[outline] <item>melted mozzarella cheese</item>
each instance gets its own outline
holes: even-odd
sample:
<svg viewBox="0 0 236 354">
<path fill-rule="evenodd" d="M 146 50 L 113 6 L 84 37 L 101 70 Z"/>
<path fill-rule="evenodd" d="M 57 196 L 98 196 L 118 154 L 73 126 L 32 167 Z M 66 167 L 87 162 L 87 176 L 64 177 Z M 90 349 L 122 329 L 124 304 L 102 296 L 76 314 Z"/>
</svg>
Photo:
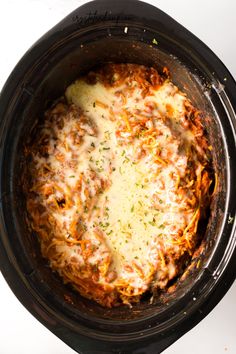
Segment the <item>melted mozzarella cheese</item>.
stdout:
<svg viewBox="0 0 236 354">
<path fill-rule="evenodd" d="M 129 302 L 129 296 L 138 296 L 153 286 L 164 288 L 167 284 L 178 272 L 178 261 L 186 251 L 191 253 L 194 246 L 199 207 L 194 184 L 200 178 L 203 167 L 194 154 L 188 154 L 196 143 L 192 130 L 184 125 L 187 98 L 168 80 L 156 87 L 150 85 L 148 93 L 144 87 L 134 80 L 128 84 L 125 80 L 119 85 L 107 85 L 101 80 L 91 85 L 82 77 L 66 89 L 67 106 L 56 110 L 57 114 L 46 121 L 41 133 L 47 141 L 47 154 L 36 153 L 33 157 L 36 173 L 32 190 L 38 192 L 37 203 L 45 209 L 44 215 L 51 228 L 42 247 L 43 252 L 50 260 L 51 266 L 61 274 L 65 281 L 74 282 L 85 295 L 98 301 L 98 296 L 93 295 L 93 285 L 106 287 L 118 290 L 123 301 Z M 41 229 L 37 218 L 38 214 L 34 212 L 35 229 L 45 237 L 45 224 Z M 189 171 L 189 161 L 195 170 L 194 174 Z M 45 174 L 45 168 L 49 171 L 50 177 Z"/>
<path fill-rule="evenodd" d="M 101 177 L 110 179 L 110 187 L 101 195 L 96 205 L 96 213 L 88 224 L 89 230 L 99 225 L 105 233 L 107 244 L 111 252 L 113 261 L 112 266 L 118 273 L 118 277 L 127 278 L 131 281 L 132 276 L 125 266 L 130 264 L 134 261 L 142 267 L 147 274 L 150 269 L 150 264 L 157 263 L 157 257 L 150 257 L 150 249 L 156 246 L 158 236 L 161 240 L 166 237 L 168 246 L 168 240 L 173 224 L 179 229 L 183 228 L 190 219 L 191 214 L 186 218 L 180 210 L 179 201 L 175 201 L 176 194 L 173 179 L 169 177 L 179 169 L 184 174 L 187 160 L 178 156 L 178 139 L 171 143 L 172 158 L 179 163 L 175 166 L 161 166 L 161 170 L 157 172 L 151 155 L 141 159 L 134 158 L 138 143 L 123 146 L 117 142 L 116 136 L 117 122 L 110 119 L 109 109 L 113 108 L 119 118 L 119 110 L 116 103 L 115 88 L 107 88 L 100 83 L 91 86 L 81 79 L 74 84 L 68 87 L 66 94 L 68 101 L 78 105 L 91 119 L 97 130 L 97 137 L 86 136 L 80 150 L 78 167 L 79 171 L 85 171 L 92 167 Z M 144 110 L 146 102 L 152 101 L 157 107 L 152 114 L 156 114 L 157 118 L 156 125 L 163 133 L 157 142 L 163 148 L 166 144 L 166 135 L 171 136 L 171 130 L 157 117 L 166 112 L 166 104 L 170 104 L 175 112 L 176 120 L 184 111 L 184 96 L 176 92 L 176 88 L 171 83 L 167 82 L 160 89 L 156 90 L 152 98 L 141 99 L 139 90 L 134 90 L 133 95 L 127 99 L 126 106 L 130 111 Z M 153 206 L 153 195 L 158 197 L 159 208 Z M 96 102 L 103 102 L 108 108 L 104 108 Z M 92 142 L 95 147 L 91 152 L 89 148 Z M 137 283 L 137 273 L 132 282 Z M 104 214 L 98 212 L 106 210 Z M 163 180 L 165 184 L 163 189 Z"/>
</svg>

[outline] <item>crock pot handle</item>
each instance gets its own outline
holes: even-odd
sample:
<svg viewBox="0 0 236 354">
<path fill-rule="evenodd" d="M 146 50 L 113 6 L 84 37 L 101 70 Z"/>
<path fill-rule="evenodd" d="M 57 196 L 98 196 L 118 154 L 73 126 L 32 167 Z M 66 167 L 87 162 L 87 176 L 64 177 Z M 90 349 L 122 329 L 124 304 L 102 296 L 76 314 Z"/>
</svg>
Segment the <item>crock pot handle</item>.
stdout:
<svg viewBox="0 0 236 354">
<path fill-rule="evenodd" d="M 97 340 L 95 339 L 82 337 L 74 332 L 69 330 L 68 328 L 61 328 L 59 334 L 56 330 L 52 330 L 58 337 L 66 343 L 77 352 L 81 354 L 147 354 L 160 354 L 180 337 L 184 333 L 176 333 L 172 332 L 168 337 L 164 336 L 160 336 L 146 338 L 142 340 L 134 340 L 127 342 L 125 340 L 118 343 L 114 341 L 109 340 Z"/>
<path fill-rule="evenodd" d="M 56 29 L 68 31 L 66 30 L 72 26 L 76 29 L 98 24 L 106 22 L 110 22 L 118 24 L 127 22 L 127 25 L 130 20 L 135 21 L 144 25 L 156 25 L 159 21 L 163 27 L 165 27 L 174 32 L 176 31 L 176 21 L 159 9 L 142 1 L 134 0 L 94 0 L 83 5 L 78 8 L 61 21 L 58 25 L 51 30 L 54 31 Z"/>
</svg>

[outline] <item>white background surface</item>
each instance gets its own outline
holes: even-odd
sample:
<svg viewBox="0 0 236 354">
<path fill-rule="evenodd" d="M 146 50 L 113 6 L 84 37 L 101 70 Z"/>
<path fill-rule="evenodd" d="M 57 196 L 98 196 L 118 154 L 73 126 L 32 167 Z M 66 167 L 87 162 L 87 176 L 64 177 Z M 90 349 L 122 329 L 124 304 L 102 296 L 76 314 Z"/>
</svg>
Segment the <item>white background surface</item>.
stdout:
<svg viewBox="0 0 236 354">
<path fill-rule="evenodd" d="M 61 19 L 85 1 L 75 0 L 0 0 L 0 89 L 17 62 L 27 49 L 41 36 Z M 230 0 L 164 0 L 150 1 L 146 1 L 155 5 L 166 12 L 203 40 L 221 59 L 236 79 L 236 0 Z M 74 352 L 38 322 L 20 303 L 13 294 L 0 273 L 0 354 L 73 354 Z M 166 354 L 236 354 L 236 282 L 217 307 L 203 321 L 164 352 Z"/>
</svg>

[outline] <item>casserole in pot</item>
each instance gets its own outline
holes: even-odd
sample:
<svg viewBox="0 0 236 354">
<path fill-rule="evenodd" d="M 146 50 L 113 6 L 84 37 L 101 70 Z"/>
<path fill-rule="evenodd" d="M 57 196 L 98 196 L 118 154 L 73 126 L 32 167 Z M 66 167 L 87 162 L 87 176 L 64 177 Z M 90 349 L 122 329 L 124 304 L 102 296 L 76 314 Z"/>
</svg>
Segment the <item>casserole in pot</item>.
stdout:
<svg viewBox="0 0 236 354">
<path fill-rule="evenodd" d="M 156 353 L 164 349 L 207 314 L 223 295 L 234 279 L 235 275 L 235 250 L 234 227 L 235 203 L 233 199 L 235 172 L 231 159 L 235 154 L 234 108 L 235 104 L 235 83 L 223 65 L 208 48 L 173 20 L 158 10 L 141 2 L 127 1 L 112 2 L 108 1 L 95 1 L 82 7 L 77 10 L 47 34 L 28 52 L 15 69 L 5 86 L 1 96 L 1 191 L 2 195 L 1 212 L 1 270 L 19 299 L 40 321 L 72 347 L 85 353 L 136 352 L 144 351 Z M 145 300 L 129 309 L 122 307 L 105 310 L 98 305 L 75 294 L 72 289 L 65 287 L 57 277 L 46 267 L 35 238 L 29 231 L 25 215 L 25 201 L 22 195 L 22 187 L 17 177 L 21 173 L 24 162 L 22 146 L 36 121 L 57 97 L 61 96 L 68 85 L 98 64 L 102 64 L 109 61 L 133 63 L 151 66 L 167 66 L 170 70 L 173 82 L 190 97 L 193 104 L 208 114 L 211 120 L 205 128 L 208 133 L 210 143 L 213 147 L 213 164 L 219 178 L 218 191 L 211 205 L 211 211 L 201 250 L 189 267 L 189 271 L 185 278 L 177 282 L 175 292 L 166 295 L 164 303 L 155 298 L 151 305 L 149 299 Z M 88 17 L 89 11 L 97 15 Z"/>
</svg>

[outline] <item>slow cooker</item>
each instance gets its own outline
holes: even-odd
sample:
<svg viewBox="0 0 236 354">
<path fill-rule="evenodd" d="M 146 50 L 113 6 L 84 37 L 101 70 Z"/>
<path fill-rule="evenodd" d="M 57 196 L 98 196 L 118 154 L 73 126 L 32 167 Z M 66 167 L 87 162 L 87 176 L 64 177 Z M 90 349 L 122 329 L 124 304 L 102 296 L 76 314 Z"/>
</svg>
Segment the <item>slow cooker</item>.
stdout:
<svg viewBox="0 0 236 354">
<path fill-rule="evenodd" d="M 236 122 L 236 85 L 231 75 L 214 53 L 192 34 L 166 14 L 152 6 L 138 0 L 96 0 L 79 7 L 40 39 L 25 55 L 17 65 L 8 79 L 1 93 L 0 102 L 0 162 L 1 166 L 0 179 L 1 196 L 0 215 L 0 268 L 10 287 L 21 302 L 39 321 L 71 347 L 79 353 L 88 354 L 105 353 L 140 353 L 156 354 L 161 352 L 194 326 L 209 313 L 225 294 L 234 280 L 236 274 L 235 201 L 236 184 L 235 186 L 236 171 L 233 160 L 236 152 L 235 140 Z M 143 64 L 157 68 L 168 67 L 174 83 L 189 96 L 195 106 L 206 112 L 208 119 L 204 122 L 213 150 L 213 161 L 218 180 L 217 191 L 212 201 L 208 224 L 198 254 L 194 257 L 185 277 L 177 281 L 175 291 L 166 294 L 162 300 L 156 297 L 151 305 L 147 298 L 131 308 L 124 306 L 111 309 L 103 308 L 97 304 L 82 297 L 68 287 L 51 271 L 42 257 L 37 239 L 29 230 L 27 223 L 25 201 L 22 192 L 20 175 L 24 165 L 23 148 L 24 143 L 38 119 L 54 100 L 63 94 L 67 86 L 79 76 L 97 65 L 111 61 Z"/>
</svg>

